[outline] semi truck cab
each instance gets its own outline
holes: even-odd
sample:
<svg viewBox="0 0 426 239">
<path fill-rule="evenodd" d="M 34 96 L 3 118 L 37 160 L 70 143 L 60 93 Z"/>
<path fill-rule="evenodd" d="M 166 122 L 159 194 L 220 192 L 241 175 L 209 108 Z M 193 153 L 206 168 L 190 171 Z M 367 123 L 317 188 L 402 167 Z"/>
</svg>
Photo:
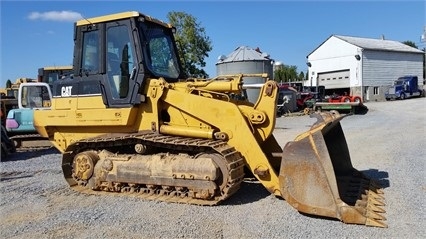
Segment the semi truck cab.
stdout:
<svg viewBox="0 0 426 239">
<path fill-rule="evenodd" d="M 424 90 L 419 88 L 418 85 L 418 77 L 416 76 L 402 76 L 404 77 L 399 77 L 394 83 L 392 87 L 390 87 L 388 91 L 385 95 L 386 100 L 397 99 L 399 99 L 403 100 L 407 98 L 425 96 L 425 94 Z"/>
</svg>

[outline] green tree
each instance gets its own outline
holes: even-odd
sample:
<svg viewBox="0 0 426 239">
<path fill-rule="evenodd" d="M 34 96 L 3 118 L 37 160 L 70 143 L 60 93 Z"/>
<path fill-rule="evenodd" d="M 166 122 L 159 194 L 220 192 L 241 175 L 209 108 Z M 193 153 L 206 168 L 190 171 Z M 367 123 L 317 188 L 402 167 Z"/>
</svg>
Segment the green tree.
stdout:
<svg viewBox="0 0 426 239">
<path fill-rule="evenodd" d="M 11 80 L 9 78 L 6 83 L 6 88 L 11 88 L 12 84 Z"/>
<path fill-rule="evenodd" d="M 411 41 L 403 41 L 405 42 L 401 42 L 404 44 L 418 49 L 417 45 L 413 42 Z"/>
<path fill-rule="evenodd" d="M 278 82 L 287 82 L 298 81 L 299 79 L 297 71 L 297 67 L 292 65 L 291 66 L 287 65 L 283 65 L 283 66 L 276 70 L 275 69 L 274 76 L 275 74 L 274 80 Z"/>
<path fill-rule="evenodd" d="M 304 81 L 305 80 L 305 76 L 303 71 L 302 70 L 299 74 L 298 79 L 300 81 Z"/>
<path fill-rule="evenodd" d="M 205 30 L 197 20 L 196 18 L 191 15 L 184 12 L 177 12 L 173 11 L 168 13 L 167 17 L 169 22 L 176 28 L 175 36 L 179 51 L 179 56 L 182 63 L 183 69 L 186 74 L 191 77 L 198 77 L 207 78 L 208 75 L 202 68 L 206 66 L 205 58 L 209 56 L 208 51 L 209 53 L 212 49 L 210 38 L 207 36 Z"/>
</svg>

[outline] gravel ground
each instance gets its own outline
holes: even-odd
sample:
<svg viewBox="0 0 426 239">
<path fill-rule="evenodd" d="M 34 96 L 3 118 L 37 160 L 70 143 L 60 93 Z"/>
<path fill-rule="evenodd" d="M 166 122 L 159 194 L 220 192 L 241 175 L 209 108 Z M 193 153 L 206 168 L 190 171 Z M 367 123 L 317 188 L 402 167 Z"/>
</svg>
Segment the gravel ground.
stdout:
<svg viewBox="0 0 426 239">
<path fill-rule="evenodd" d="M 425 213 L 425 147 L 426 119 L 425 111 L 426 97 L 401 101 L 365 103 L 370 110 L 364 115 L 354 115 L 347 117 L 341 121 L 350 150 L 353 166 L 381 182 L 385 188 L 387 218 L 388 228 L 379 228 L 345 224 L 339 221 L 322 219 L 302 215 L 281 199 L 269 194 L 262 185 L 251 181 L 244 182 L 240 190 L 221 205 L 208 207 L 148 201 L 130 197 L 85 195 L 72 191 L 63 178 L 60 165 L 61 157 L 55 149 L 16 153 L 8 161 L 0 163 L 0 214 L 0 238 L 7 238 L 426 238 Z M 282 146 L 300 133 L 308 129 L 315 120 L 307 116 L 279 117 L 274 134 Z"/>
</svg>

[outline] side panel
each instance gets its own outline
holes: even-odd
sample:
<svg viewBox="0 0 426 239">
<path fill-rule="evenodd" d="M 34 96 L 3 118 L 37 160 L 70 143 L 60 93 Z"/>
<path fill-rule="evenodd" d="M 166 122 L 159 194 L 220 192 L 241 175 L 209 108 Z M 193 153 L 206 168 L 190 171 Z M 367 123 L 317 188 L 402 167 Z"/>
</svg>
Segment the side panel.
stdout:
<svg viewBox="0 0 426 239">
<path fill-rule="evenodd" d="M 423 76 L 423 58 L 422 54 L 407 53 L 399 52 L 374 51 L 364 50 L 363 55 L 363 80 L 364 86 L 391 86 L 393 82 L 400 77 L 406 75 L 412 75 Z M 418 84 L 422 84 L 421 80 Z"/>
<path fill-rule="evenodd" d="M 48 122 L 47 126 L 132 126 L 139 108 L 107 108 L 99 103 L 102 102 L 100 95 L 96 97 L 66 98 L 53 99 L 52 104 L 52 110 L 43 110 L 37 112 L 37 120 Z M 82 105 L 82 107 L 78 106 Z"/>
<path fill-rule="evenodd" d="M 36 131 L 34 127 L 33 122 L 34 111 L 31 109 L 12 109 L 14 110 L 10 110 L 7 116 L 6 123 L 6 130 L 10 133 L 16 134 L 19 133 L 36 133 Z"/>
</svg>

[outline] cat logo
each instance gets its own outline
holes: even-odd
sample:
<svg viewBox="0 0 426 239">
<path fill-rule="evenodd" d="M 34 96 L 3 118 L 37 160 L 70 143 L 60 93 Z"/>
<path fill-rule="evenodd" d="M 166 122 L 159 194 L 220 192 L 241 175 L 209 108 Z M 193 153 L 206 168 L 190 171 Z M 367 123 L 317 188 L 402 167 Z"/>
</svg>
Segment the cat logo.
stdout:
<svg viewBox="0 0 426 239">
<path fill-rule="evenodd" d="M 61 88 L 61 96 L 64 97 L 71 96 L 72 86 L 65 86 Z"/>
</svg>

